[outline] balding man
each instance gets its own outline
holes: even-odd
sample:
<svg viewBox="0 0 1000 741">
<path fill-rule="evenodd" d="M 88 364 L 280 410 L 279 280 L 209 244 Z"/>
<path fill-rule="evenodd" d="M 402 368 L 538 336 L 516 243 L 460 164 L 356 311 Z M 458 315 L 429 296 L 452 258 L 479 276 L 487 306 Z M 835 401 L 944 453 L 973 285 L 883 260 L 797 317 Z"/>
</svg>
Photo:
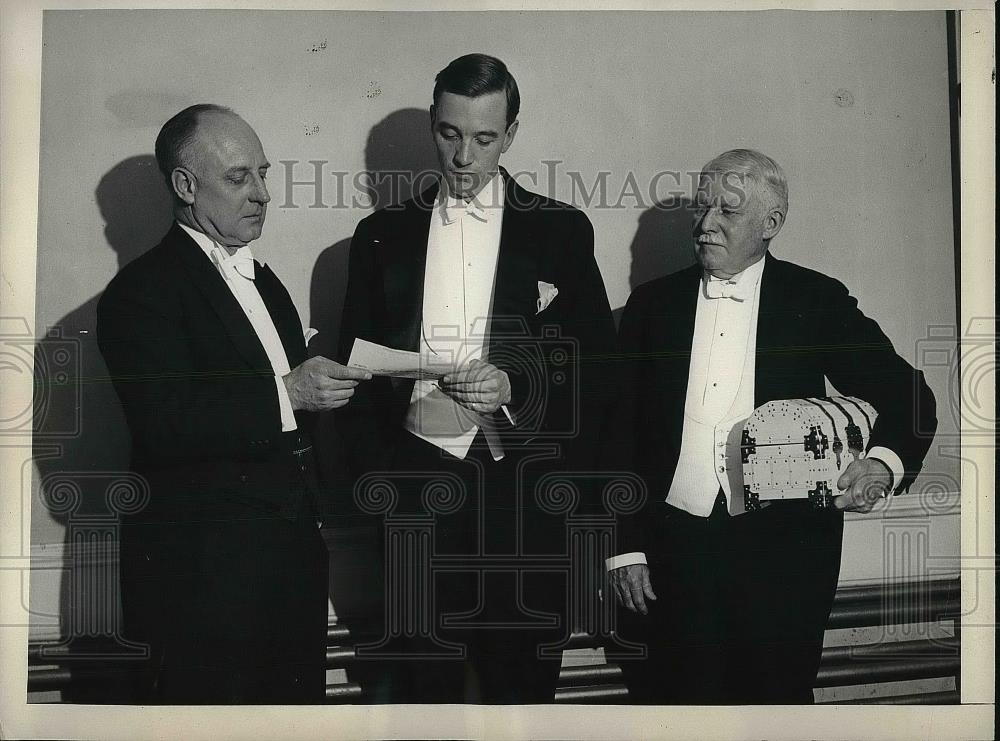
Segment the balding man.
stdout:
<svg viewBox="0 0 1000 741">
<path fill-rule="evenodd" d="M 320 357 L 307 359 L 301 321 L 287 292 L 270 268 L 254 260 L 248 244 L 260 236 L 270 198 L 265 182 L 269 165 L 254 129 L 231 110 L 215 105 L 196 105 L 181 111 L 164 125 L 156 141 L 156 158 L 175 200 L 175 224 L 157 246 L 122 269 L 107 288 L 98 306 L 98 340 L 131 431 L 133 469 L 150 482 L 149 504 L 125 523 L 121 535 L 122 599 L 126 638 L 150 645 L 150 660 L 136 683 L 135 701 L 192 704 L 323 702 L 324 696 L 328 553 L 316 524 L 324 508 L 314 481 L 309 414 L 347 405 L 357 383 L 369 376 Z"/>
<path fill-rule="evenodd" d="M 663 704 L 811 703 L 825 629 L 838 581 L 844 511 L 868 512 L 887 491 L 904 492 L 919 471 L 931 440 L 914 432 L 934 429 L 934 399 L 921 374 L 900 358 L 876 323 L 861 313 L 856 301 L 839 281 L 766 254 L 771 241 L 783 226 L 788 207 L 786 178 L 776 161 L 754 150 L 731 150 L 704 166 L 696 196 L 693 236 L 697 265 L 638 287 L 627 302 L 619 333 L 626 364 L 620 386 L 625 391 L 617 412 L 616 465 L 639 472 L 648 487 L 648 507 L 624 525 L 617 556 L 607 560 L 613 589 L 623 607 L 621 634 L 649 647 L 646 660 L 623 662 L 631 702 Z M 728 432 L 761 404 L 778 399 L 826 396 L 826 378 L 842 393 L 868 400 L 879 412 L 866 457 L 852 462 L 839 481 L 833 508 L 815 510 L 804 500 L 778 502 L 761 511 L 730 517 L 731 484 L 724 454 Z"/>
</svg>

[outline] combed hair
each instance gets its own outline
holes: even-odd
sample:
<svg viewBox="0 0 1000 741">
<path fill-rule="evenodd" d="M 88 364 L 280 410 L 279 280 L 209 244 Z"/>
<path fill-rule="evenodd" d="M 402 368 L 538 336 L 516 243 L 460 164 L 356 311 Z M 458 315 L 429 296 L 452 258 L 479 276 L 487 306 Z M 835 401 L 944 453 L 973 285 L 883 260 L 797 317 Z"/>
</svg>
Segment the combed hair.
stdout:
<svg viewBox="0 0 1000 741">
<path fill-rule="evenodd" d="M 185 154 L 195 135 L 200 115 L 205 112 L 234 113 L 231 109 L 220 105 L 203 103 L 190 106 L 176 114 L 163 125 L 156 139 L 155 146 L 155 157 L 159 168 L 165 177 L 172 193 L 171 175 L 174 169 L 185 164 Z"/>
<path fill-rule="evenodd" d="M 520 105 L 519 91 L 516 81 L 502 61 L 489 55 L 475 53 L 462 56 L 452 61 L 436 75 L 433 93 L 433 100 L 436 106 L 440 96 L 444 92 L 470 97 L 474 97 L 495 92 L 504 92 L 506 99 L 506 115 L 508 127 L 517 117 Z"/>
<path fill-rule="evenodd" d="M 716 172 L 720 173 L 735 172 L 746 176 L 765 189 L 771 197 L 774 205 L 787 215 L 788 207 L 788 189 L 786 177 L 780 165 L 770 157 L 758 151 L 750 149 L 734 149 L 725 152 L 714 158 L 702 168 L 702 172 Z"/>
</svg>

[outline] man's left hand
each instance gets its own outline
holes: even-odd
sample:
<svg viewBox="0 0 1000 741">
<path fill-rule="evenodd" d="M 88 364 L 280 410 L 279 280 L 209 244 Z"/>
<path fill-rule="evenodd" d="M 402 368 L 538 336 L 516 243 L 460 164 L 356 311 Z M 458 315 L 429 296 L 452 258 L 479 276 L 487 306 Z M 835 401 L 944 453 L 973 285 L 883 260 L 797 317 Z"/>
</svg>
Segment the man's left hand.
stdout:
<svg viewBox="0 0 1000 741">
<path fill-rule="evenodd" d="M 844 492 L 832 499 L 835 509 L 856 512 L 867 513 L 871 511 L 876 502 L 886 497 L 893 481 L 889 467 L 879 460 L 872 457 L 853 461 L 847 468 L 837 481 L 837 487 Z"/>
<path fill-rule="evenodd" d="M 511 389 L 508 374 L 489 363 L 474 359 L 469 365 L 442 378 L 439 383 L 441 390 L 458 403 L 471 410 L 481 414 L 490 414 L 511 401 Z"/>
</svg>

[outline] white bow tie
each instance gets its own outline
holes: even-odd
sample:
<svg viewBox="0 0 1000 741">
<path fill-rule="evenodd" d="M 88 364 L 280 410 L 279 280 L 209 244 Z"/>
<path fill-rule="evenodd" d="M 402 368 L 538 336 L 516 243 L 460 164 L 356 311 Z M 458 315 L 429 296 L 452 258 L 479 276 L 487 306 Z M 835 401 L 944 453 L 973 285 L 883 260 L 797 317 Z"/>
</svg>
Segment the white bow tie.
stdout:
<svg viewBox="0 0 1000 741">
<path fill-rule="evenodd" d="M 443 220 L 446 225 L 462 220 L 466 214 L 473 216 L 484 223 L 488 221 L 488 217 L 484 207 L 474 199 L 468 202 L 461 200 L 457 200 L 450 197 L 446 200 L 443 212 Z"/>
<path fill-rule="evenodd" d="M 752 284 L 748 281 L 734 281 L 730 279 L 722 279 L 709 276 L 703 281 L 705 296 L 710 299 L 729 298 L 738 301 L 744 301 L 751 297 L 752 290 Z"/>
<path fill-rule="evenodd" d="M 219 267 L 225 277 L 234 278 L 235 274 L 250 280 L 254 280 L 255 276 L 255 270 L 254 257 L 249 244 L 241 247 L 231 256 L 225 254 L 225 250 L 222 250 L 224 256 L 219 264 Z"/>
</svg>

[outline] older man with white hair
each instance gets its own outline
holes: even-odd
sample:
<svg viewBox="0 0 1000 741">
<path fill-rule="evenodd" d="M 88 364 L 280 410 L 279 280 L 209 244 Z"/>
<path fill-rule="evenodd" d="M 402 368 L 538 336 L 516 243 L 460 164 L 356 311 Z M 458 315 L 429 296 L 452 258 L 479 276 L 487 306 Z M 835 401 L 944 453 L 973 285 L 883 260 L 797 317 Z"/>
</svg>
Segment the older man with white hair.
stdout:
<svg viewBox="0 0 1000 741">
<path fill-rule="evenodd" d="M 699 179 L 693 231 L 696 265 L 636 288 L 624 311 L 619 334 L 625 360 L 615 438 L 609 445 L 615 466 L 639 472 L 649 490 L 646 508 L 622 525 L 617 552 L 607 563 L 612 587 L 621 605 L 621 636 L 647 645 L 646 659 L 623 662 L 631 702 L 665 704 L 810 703 L 827 623 L 839 576 L 844 511 L 868 512 L 887 491 L 905 492 L 919 470 L 931 440 L 914 432 L 934 429 L 934 399 L 921 374 L 896 354 L 888 338 L 838 280 L 768 255 L 769 245 L 781 230 L 788 211 L 788 184 L 775 160 L 751 149 L 728 150 L 705 165 Z M 852 462 L 837 483 L 840 492 L 829 509 L 813 509 L 806 500 L 783 501 L 736 517 L 725 451 L 729 431 L 758 407 L 771 400 L 826 396 L 826 379 L 842 393 L 869 401 L 879 412 L 865 457 Z"/>
</svg>

